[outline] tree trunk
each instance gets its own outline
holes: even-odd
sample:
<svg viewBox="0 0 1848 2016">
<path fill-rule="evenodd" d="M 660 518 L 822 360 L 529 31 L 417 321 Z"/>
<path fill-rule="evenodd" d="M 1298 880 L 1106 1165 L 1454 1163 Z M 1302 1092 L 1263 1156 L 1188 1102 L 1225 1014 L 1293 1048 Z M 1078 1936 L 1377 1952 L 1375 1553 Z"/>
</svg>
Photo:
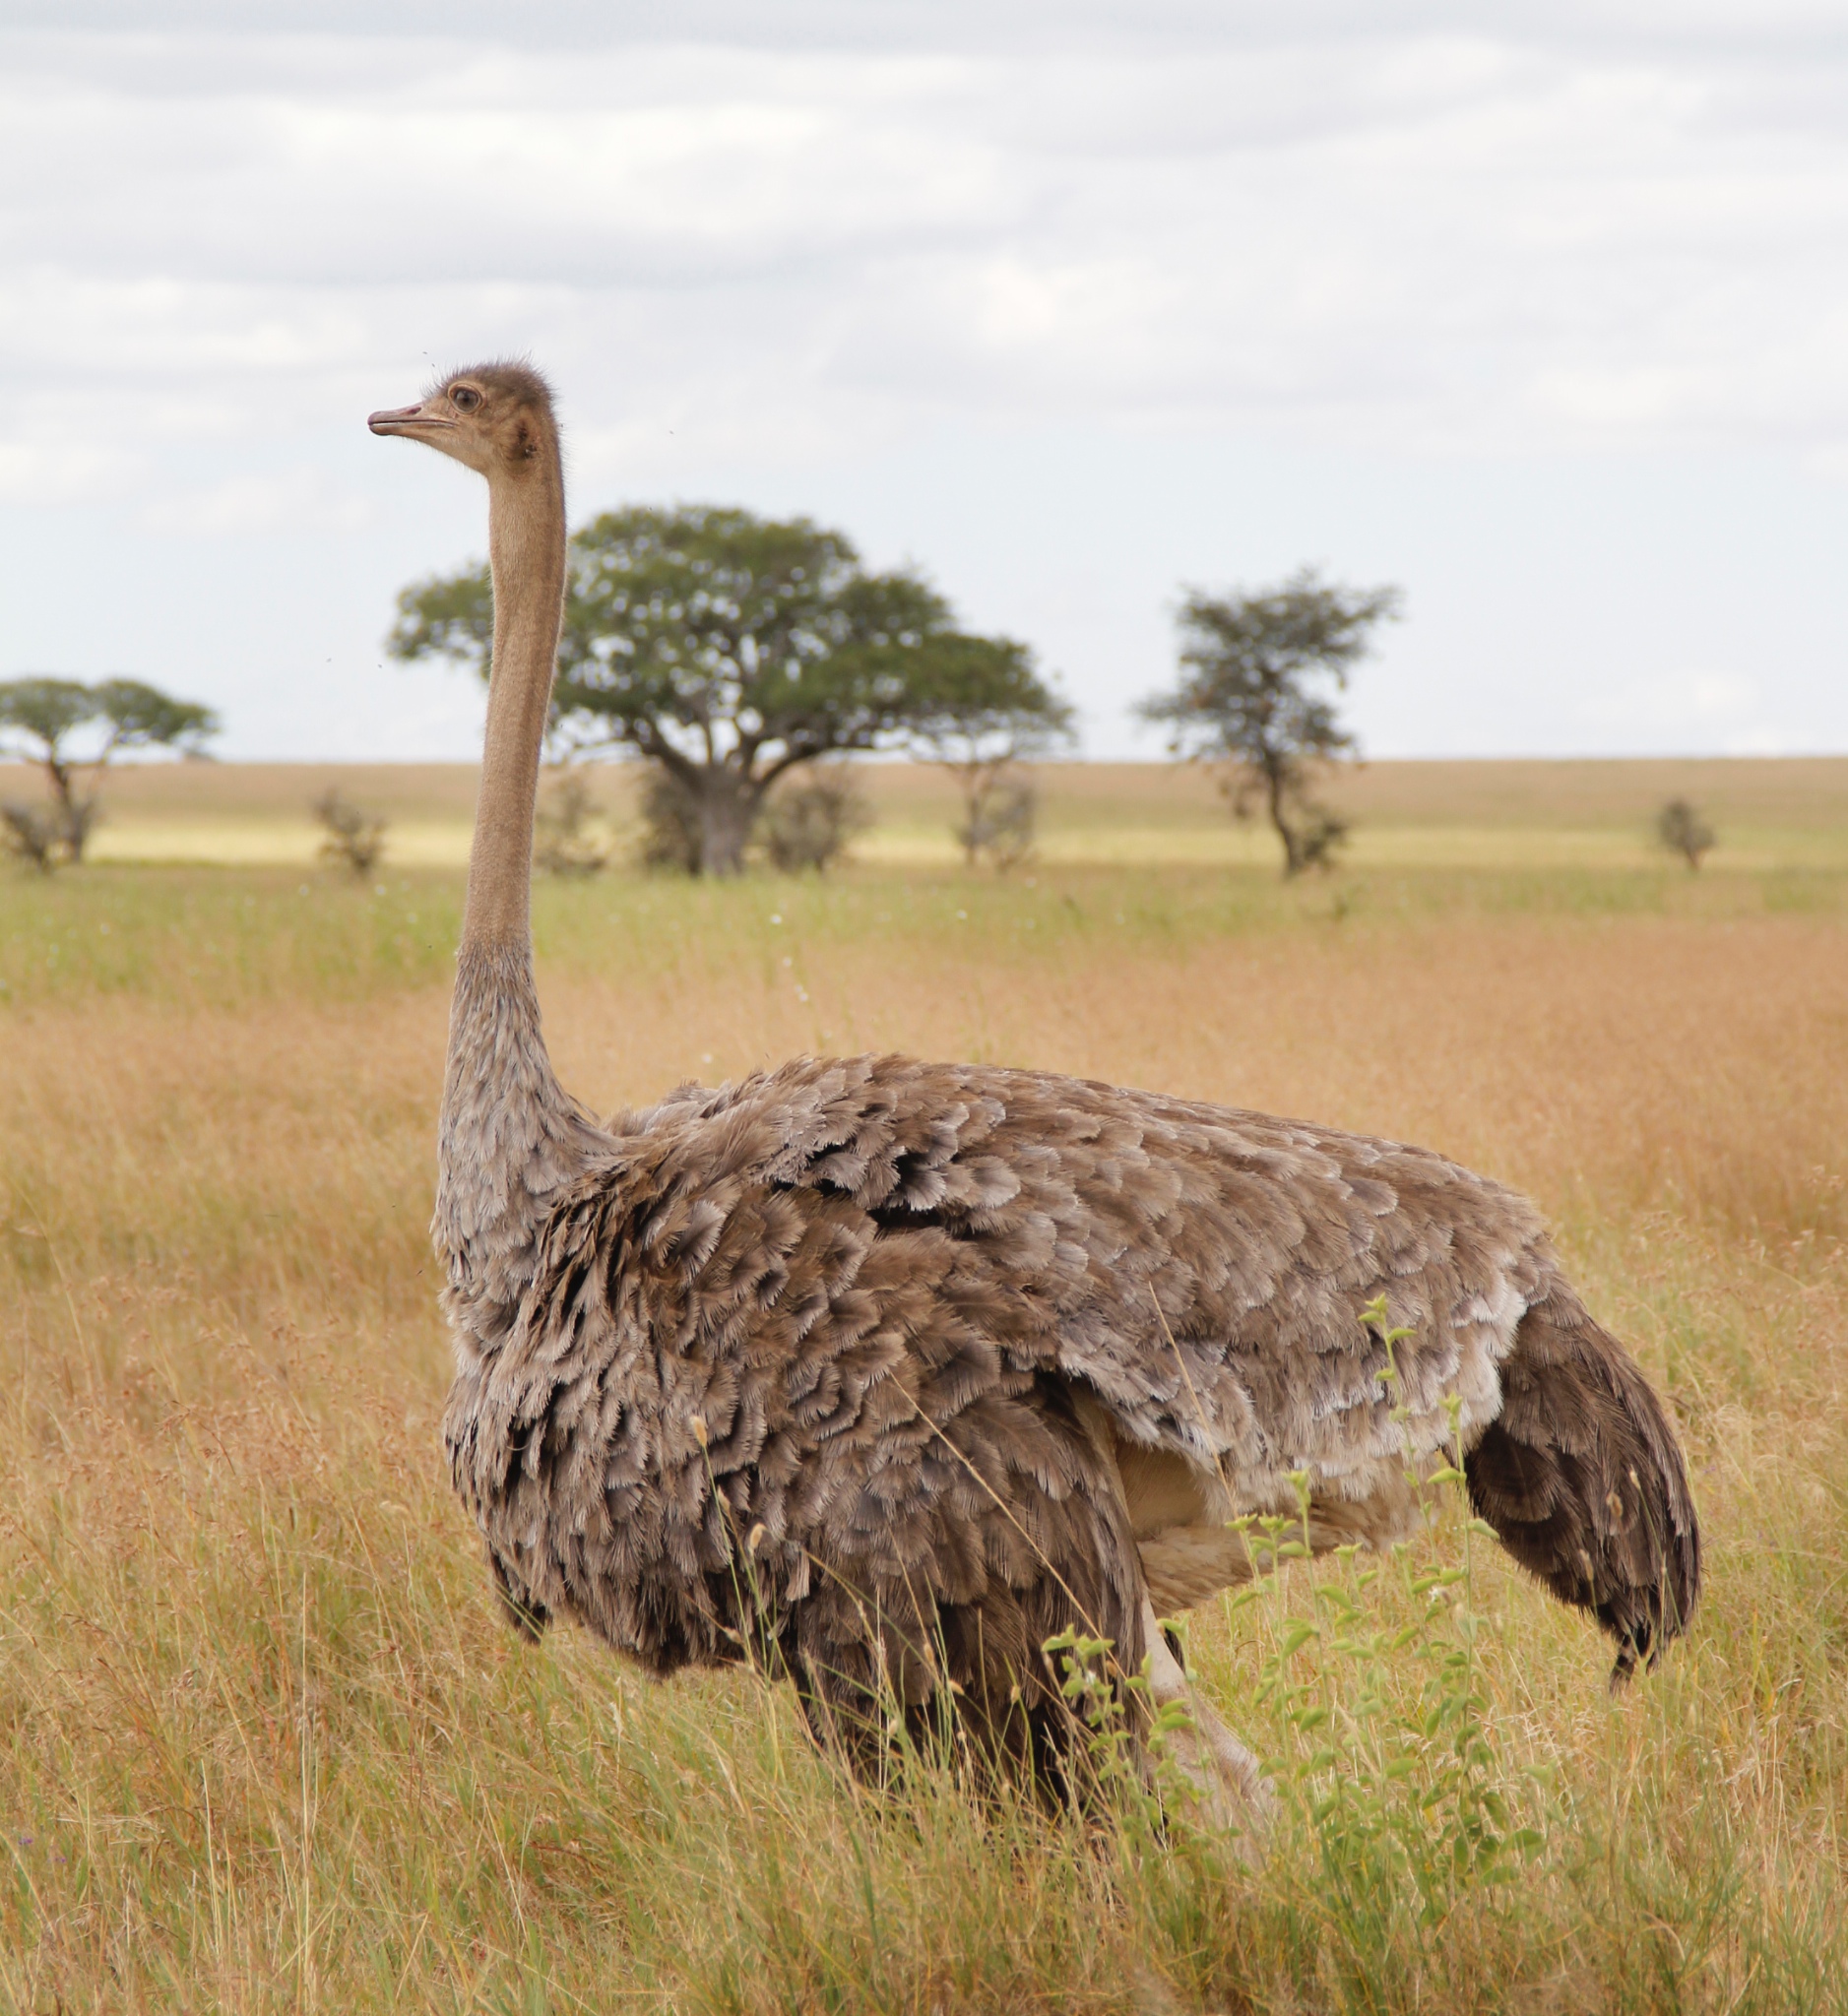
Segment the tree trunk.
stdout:
<svg viewBox="0 0 1848 2016">
<path fill-rule="evenodd" d="M 1267 767 L 1265 773 L 1267 804 L 1270 819 L 1283 843 L 1285 850 L 1284 876 L 1287 880 L 1300 872 L 1306 865 L 1297 834 L 1286 818 L 1284 808 L 1288 781 L 1281 767 Z"/>
<path fill-rule="evenodd" d="M 73 864 L 81 863 L 89 836 L 96 822 L 97 799 L 94 790 L 89 797 L 78 797 L 74 765 L 55 756 L 47 761 L 47 769 L 57 802 L 61 839 L 67 860 Z"/>
<path fill-rule="evenodd" d="M 966 869 L 973 871 L 979 864 L 983 816 L 988 789 L 988 782 L 978 767 L 972 765 L 961 771 L 959 780 L 963 795 L 965 816 L 964 824 L 955 836 L 963 847 Z"/>
<path fill-rule="evenodd" d="M 727 768 L 716 765 L 699 770 L 696 787 L 701 873 L 730 876 L 741 871 L 744 849 L 750 838 L 762 797 L 762 787 Z"/>
</svg>

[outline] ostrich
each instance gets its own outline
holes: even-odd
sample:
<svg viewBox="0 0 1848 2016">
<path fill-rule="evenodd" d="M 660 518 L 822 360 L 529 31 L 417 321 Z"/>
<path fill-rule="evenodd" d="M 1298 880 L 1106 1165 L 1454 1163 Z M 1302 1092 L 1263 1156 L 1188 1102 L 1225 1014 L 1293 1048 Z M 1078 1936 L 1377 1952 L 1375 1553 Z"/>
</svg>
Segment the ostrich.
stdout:
<svg viewBox="0 0 1848 2016">
<path fill-rule="evenodd" d="M 1687 1623 L 1698 1585 L 1698 1536 L 1678 1442 L 1644 1375 L 1571 1290 L 1530 1202 L 1423 1149 L 1052 1074 L 880 1056 L 801 1058 L 714 1091 L 691 1085 L 601 1125 L 558 1085 L 542 1037 L 528 916 L 536 786 L 561 618 L 567 535 L 558 434 L 547 383 L 524 364 L 495 363 L 446 376 L 419 404 L 371 415 L 371 431 L 424 441 L 487 478 L 494 627 L 484 753 L 446 1061 L 433 1232 L 457 1364 L 443 1431 L 455 1485 L 478 1524 L 507 1614 L 526 1633 L 571 1618 L 657 1673 L 748 1659 L 794 1680 L 811 1729 L 864 1770 L 886 1757 L 894 1724 L 955 1728 L 982 1765 L 1067 1784 L 1075 1733 L 1044 1646 L 1067 1628 L 1109 1642 L 1115 1680 L 1146 1670 L 1148 1684 L 1118 1697 L 1138 1744 L 1154 1704 L 1184 1703 L 1177 1759 L 1226 1825 L 1258 1827 L 1267 1796 L 1251 1756 L 1196 1694 L 1160 1621 L 1253 1572 L 1237 1516 L 1293 1510 L 1306 1473 L 1312 1547 L 1390 1540 L 1417 1516 L 1406 1456 L 1432 1464 L 1448 1442 L 1454 1397 L 1471 1499 L 1517 1562 L 1614 1636 L 1619 1680 Z M 1388 1342 L 1364 1313 L 1379 1295 L 1406 1339 L 1387 1391 Z"/>
</svg>

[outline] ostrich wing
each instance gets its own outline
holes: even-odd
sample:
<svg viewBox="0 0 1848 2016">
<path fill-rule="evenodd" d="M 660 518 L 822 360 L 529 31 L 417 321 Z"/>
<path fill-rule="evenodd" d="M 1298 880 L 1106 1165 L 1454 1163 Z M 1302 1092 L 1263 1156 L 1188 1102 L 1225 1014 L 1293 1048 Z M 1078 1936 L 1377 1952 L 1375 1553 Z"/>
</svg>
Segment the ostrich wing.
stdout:
<svg viewBox="0 0 1848 2016">
<path fill-rule="evenodd" d="M 888 1059 L 798 1064 L 728 1095 L 733 1109 L 775 1112 L 786 1139 L 763 1166 L 770 1181 L 842 1196 L 865 1216 L 874 1238 L 904 1236 L 911 1266 L 1014 1364 L 1052 1368 L 1095 1391 L 1127 1441 L 1171 1449 L 1240 1481 L 1248 1499 L 1303 1466 L 1329 1487 L 1404 1456 L 1403 1425 L 1425 1449 L 1446 1432 L 1441 1397 L 1458 1392 L 1468 1437 L 1499 1410 L 1494 1366 L 1556 1269 L 1531 1204 L 1427 1151 L 1276 1118 L 1047 1075 Z M 1384 1345 L 1361 1325 L 1361 1309 L 1383 1292 L 1393 1321 L 1416 1332 L 1399 1351 L 1400 1391 L 1383 1387 Z M 1403 1424 L 1389 1419 L 1395 1400 L 1412 1410 Z"/>
<path fill-rule="evenodd" d="M 616 1151 L 563 1192 L 540 1241 L 531 1290 L 504 1346 L 464 1359 L 446 1420 L 453 1467 L 513 1599 L 529 1615 L 564 1609 L 660 1668 L 737 1652 L 751 1618 L 824 1617 L 804 1656 L 837 1658 L 868 1606 L 941 1631 L 946 1610 L 986 1611 L 981 1629 L 1025 1642 L 1078 1616 L 1140 1657 L 1131 1504 L 1097 1431 L 1197 1479 L 1209 1514 L 1292 1500 L 1288 1472 L 1307 1468 L 1319 1500 L 1359 1502 L 1447 1430 L 1441 1397 L 1460 1394 L 1466 1440 L 1498 1411 L 1498 1360 L 1554 1268 L 1531 1206 L 1426 1152 L 1275 1119 L 1040 1074 L 864 1057 L 799 1061 L 714 1093 L 690 1089 L 613 1124 Z M 1386 1353 L 1359 1313 L 1379 1292 L 1415 1336 L 1400 1347 L 1402 1421 L 1379 1378 Z M 997 1593 L 1038 1591 L 1039 1609 L 993 1608 Z"/>
</svg>

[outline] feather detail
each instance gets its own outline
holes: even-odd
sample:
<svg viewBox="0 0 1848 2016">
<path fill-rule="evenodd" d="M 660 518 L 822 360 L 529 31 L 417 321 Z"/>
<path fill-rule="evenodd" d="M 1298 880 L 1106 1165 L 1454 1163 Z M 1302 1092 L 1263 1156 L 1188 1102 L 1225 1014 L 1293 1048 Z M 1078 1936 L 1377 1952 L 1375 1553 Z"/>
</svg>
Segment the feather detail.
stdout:
<svg viewBox="0 0 1848 2016">
<path fill-rule="evenodd" d="M 1323 1532 L 1352 1539 L 1403 1523 L 1405 1435 L 1428 1457 L 1446 1441 L 1445 1395 L 1461 1397 L 1464 1445 L 1474 1447 L 1502 1410 L 1502 1373 L 1528 1311 L 1569 1295 L 1532 1205 L 1427 1151 L 1265 1116 L 1033 1073 L 863 1057 L 799 1061 L 713 1093 L 684 1088 L 647 1114 L 620 1118 L 548 1193 L 505 1332 L 465 1349 L 445 1423 L 452 1468 L 521 1616 L 570 1616 L 658 1671 L 756 1654 L 797 1677 L 811 1710 L 839 1736 L 880 1687 L 911 1708 L 929 1700 L 937 1673 L 987 1701 L 1005 1750 L 1040 1745 L 1055 1705 L 1038 1646 L 1067 1624 L 1113 1640 L 1127 1671 L 1141 1659 L 1143 1579 L 1188 1601 L 1243 1574 L 1242 1553 L 1202 1534 L 1239 1512 L 1292 1505 L 1291 1471 L 1308 1471 Z M 1400 1423 L 1384 1385 L 1385 1348 L 1360 1314 L 1382 1292 L 1399 1326 Z M 1138 1536 L 1136 1504 L 1178 1488 L 1184 1503 L 1166 1527 Z M 1085 1428 L 1084 1409 L 1102 1409 L 1122 1474 Z"/>
</svg>

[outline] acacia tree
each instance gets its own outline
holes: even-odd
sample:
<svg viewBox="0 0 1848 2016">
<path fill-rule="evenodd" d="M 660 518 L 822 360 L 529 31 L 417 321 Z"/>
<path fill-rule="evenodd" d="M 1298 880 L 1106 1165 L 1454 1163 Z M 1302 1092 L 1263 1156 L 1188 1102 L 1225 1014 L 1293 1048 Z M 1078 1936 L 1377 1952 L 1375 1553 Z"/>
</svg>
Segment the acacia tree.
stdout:
<svg viewBox="0 0 1848 2016">
<path fill-rule="evenodd" d="M 97 783 L 110 760 L 124 750 L 162 747 L 197 756 L 220 724 L 210 708 L 175 699 L 141 681 L 115 677 L 93 685 L 49 676 L 32 676 L 0 684 L 0 755 L 42 767 L 53 798 L 46 810 L 11 803 L 2 810 L 14 844 L 45 869 L 59 860 L 80 861 L 98 811 Z"/>
<path fill-rule="evenodd" d="M 1395 588 L 1357 590 L 1320 584 L 1312 570 L 1304 570 L 1274 590 L 1219 597 L 1189 590 L 1179 610 L 1182 677 L 1177 687 L 1140 703 L 1142 718 L 1169 726 L 1174 753 L 1227 765 L 1225 788 L 1236 817 L 1248 817 L 1253 799 L 1259 797 L 1284 847 L 1286 878 L 1311 866 L 1328 865 L 1347 829 L 1309 794 L 1313 766 L 1340 758 L 1356 747 L 1355 738 L 1339 724 L 1332 695 L 1315 692 L 1310 682 L 1321 678 L 1343 691 L 1351 666 L 1369 651 L 1374 624 L 1397 614 L 1402 598 Z"/>
<path fill-rule="evenodd" d="M 572 536 L 553 708 L 554 737 L 577 748 L 615 745 L 652 760 L 676 793 L 696 842 L 696 870 L 734 873 L 770 788 L 794 768 L 831 755 L 902 745 L 926 718 L 943 683 L 982 662 L 1002 677 L 1020 647 L 961 634 L 943 598 L 910 572 L 867 573 L 848 538 L 802 518 L 774 522 L 733 507 L 630 507 L 596 518 Z M 487 569 L 479 566 L 405 590 L 387 649 L 402 659 L 446 656 L 489 674 L 493 609 Z"/>
<path fill-rule="evenodd" d="M 963 818 L 955 834 L 972 868 L 985 852 L 1004 867 L 1032 844 L 1032 788 L 1012 775 L 1017 765 L 1071 737 L 1074 710 L 1040 677 L 1025 647 L 983 639 L 966 639 L 941 654 L 929 712 L 918 724 L 911 739 L 914 752 L 950 770 L 963 799 Z"/>
</svg>

